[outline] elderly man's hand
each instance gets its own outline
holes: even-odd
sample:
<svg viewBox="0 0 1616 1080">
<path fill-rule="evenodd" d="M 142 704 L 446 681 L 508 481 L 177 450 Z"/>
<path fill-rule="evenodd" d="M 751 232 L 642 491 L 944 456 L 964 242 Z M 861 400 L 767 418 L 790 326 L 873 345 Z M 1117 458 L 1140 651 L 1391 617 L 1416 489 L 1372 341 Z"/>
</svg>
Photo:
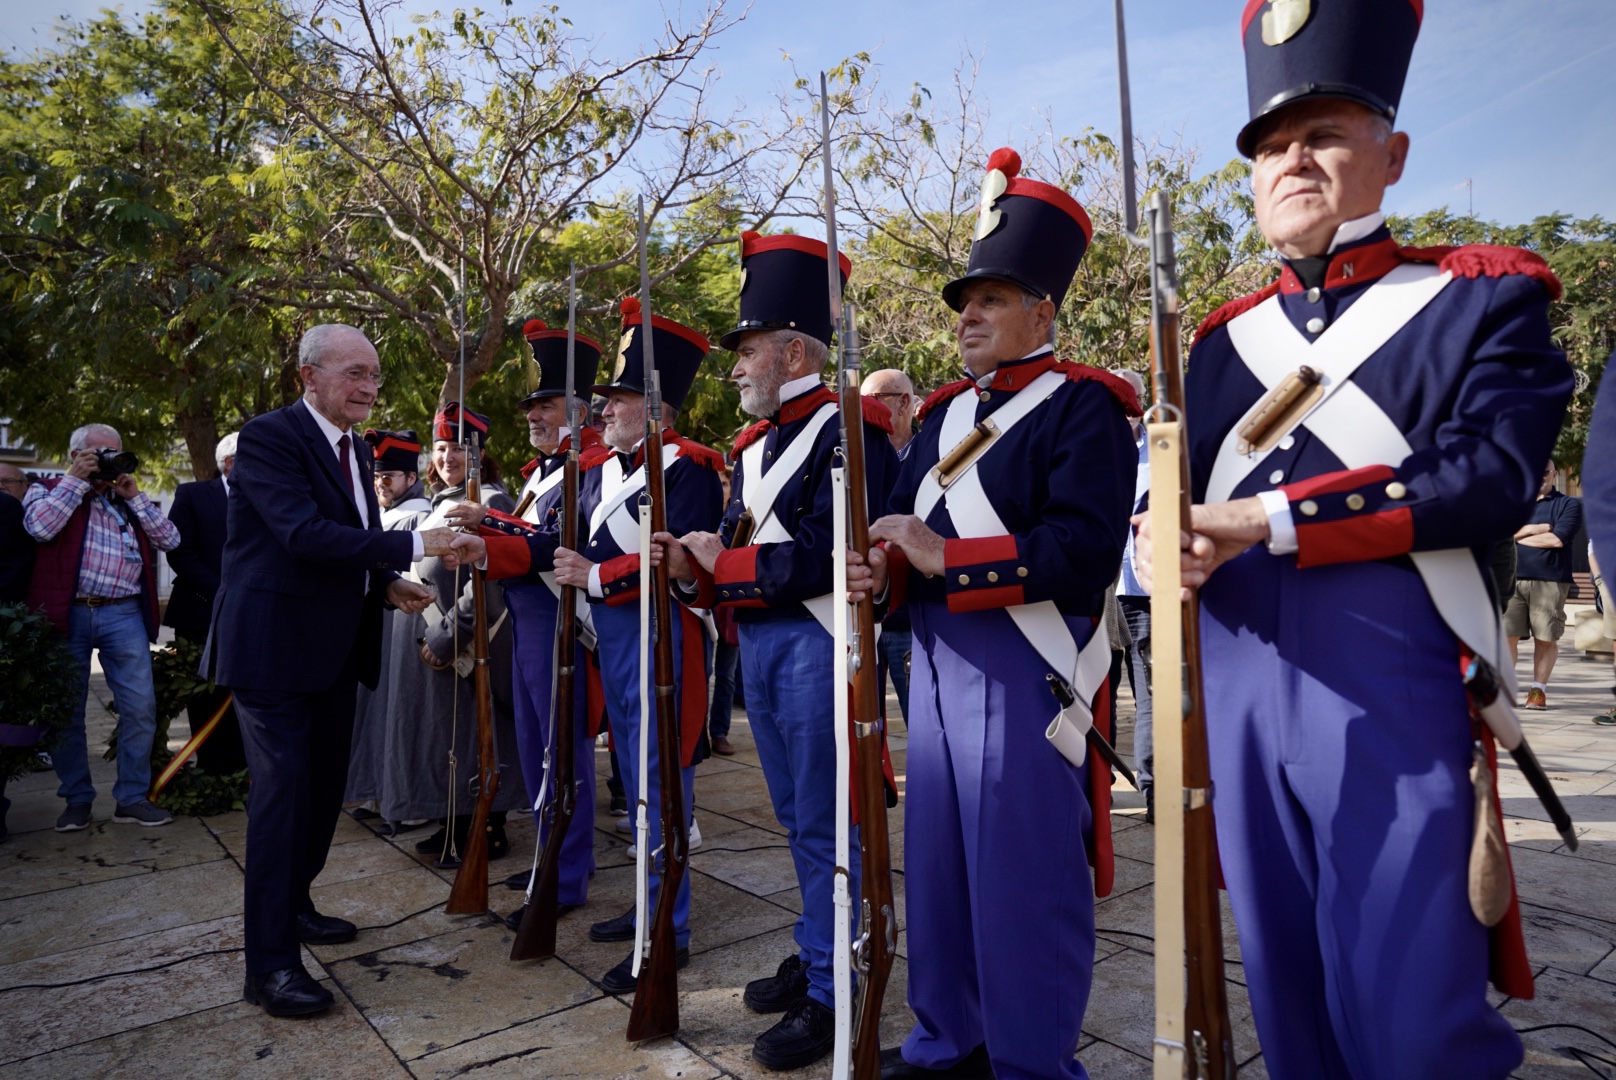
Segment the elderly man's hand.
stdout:
<svg viewBox="0 0 1616 1080">
<path fill-rule="evenodd" d="M 554 561 L 555 578 L 558 585 L 567 586 L 588 590 L 590 583 L 590 572 L 596 564 L 578 553 L 560 546 L 555 552 Z"/>
<path fill-rule="evenodd" d="M 691 532 L 682 537 L 680 542 L 685 548 L 691 558 L 710 574 L 715 571 L 717 558 L 725 550 L 723 542 L 715 532 Z"/>
<path fill-rule="evenodd" d="M 445 527 L 435 527 L 418 531 L 423 543 L 423 555 L 443 557 L 449 554 L 454 540 L 459 535 L 452 529 Z"/>
<path fill-rule="evenodd" d="M 99 468 L 99 461 L 95 450 L 85 449 L 71 452 L 71 463 L 68 471 L 69 475 L 81 480 L 88 481 Z"/>
<path fill-rule="evenodd" d="M 484 507 L 480 503 L 466 501 L 458 503 L 449 508 L 445 516 L 449 525 L 454 528 L 463 528 L 474 527 L 480 524 L 486 512 Z"/>
<path fill-rule="evenodd" d="M 1270 534 L 1269 522 L 1261 500 L 1255 496 L 1219 503 L 1192 506 L 1190 532 L 1181 531 L 1179 535 L 1181 598 L 1188 599 L 1190 590 L 1204 584 L 1218 567 L 1258 543 L 1268 539 Z M 1151 533 L 1148 512 L 1129 519 L 1138 529 L 1135 542 L 1135 569 L 1141 584 L 1147 591 L 1153 591 L 1154 538 Z"/>
<path fill-rule="evenodd" d="M 416 614 L 425 610 L 435 599 L 435 591 L 425 585 L 402 578 L 396 578 L 388 584 L 385 595 L 388 602 L 400 610 L 410 614 Z"/>
<path fill-rule="evenodd" d="M 941 575 L 945 569 L 945 539 L 926 525 L 919 517 L 912 515 L 888 515 L 877 520 L 870 526 L 869 537 L 872 544 L 883 541 L 902 550 L 913 568 L 927 575 Z"/>
<path fill-rule="evenodd" d="M 849 602 L 856 603 L 863 601 L 867 597 L 878 597 L 885 591 L 888 581 L 887 553 L 881 548 L 872 548 L 866 557 L 851 549 L 846 554 L 848 598 Z"/>
<path fill-rule="evenodd" d="M 138 481 L 132 474 L 121 474 L 113 484 L 113 490 L 121 499 L 130 500 L 140 493 Z"/>
<path fill-rule="evenodd" d="M 446 561 L 452 560 L 454 565 L 478 565 L 486 558 L 487 550 L 486 543 L 482 537 L 470 534 L 454 535 Z"/>
</svg>

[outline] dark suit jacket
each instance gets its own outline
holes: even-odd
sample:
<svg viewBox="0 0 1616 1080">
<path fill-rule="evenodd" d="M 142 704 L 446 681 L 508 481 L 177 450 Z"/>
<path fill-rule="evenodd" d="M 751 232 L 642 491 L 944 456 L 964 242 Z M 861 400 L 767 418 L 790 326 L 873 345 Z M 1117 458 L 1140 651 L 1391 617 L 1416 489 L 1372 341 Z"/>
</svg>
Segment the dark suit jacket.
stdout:
<svg viewBox="0 0 1616 1080">
<path fill-rule="evenodd" d="M 23 525 L 24 510 L 21 501 L 7 493 L 0 492 L 0 603 L 27 600 L 35 557 L 35 542 Z"/>
<path fill-rule="evenodd" d="M 181 533 L 181 544 L 166 555 L 175 577 L 164 620 L 177 634 L 195 642 L 205 642 L 210 623 L 213 602 L 219 588 L 221 559 L 227 532 L 227 492 L 222 478 L 179 485 L 168 517 Z"/>
<path fill-rule="evenodd" d="M 361 493 L 368 505 L 369 527 L 365 529 L 336 458 L 308 407 L 301 402 L 254 419 L 241 430 L 232 479 L 222 576 L 202 671 L 227 688 L 311 693 L 331 689 L 353 654 L 361 681 L 374 688 L 379 672 L 383 589 L 412 562 L 413 538 L 409 532 L 383 532 L 371 478 L 374 465 L 367 454 L 358 454 Z"/>
</svg>

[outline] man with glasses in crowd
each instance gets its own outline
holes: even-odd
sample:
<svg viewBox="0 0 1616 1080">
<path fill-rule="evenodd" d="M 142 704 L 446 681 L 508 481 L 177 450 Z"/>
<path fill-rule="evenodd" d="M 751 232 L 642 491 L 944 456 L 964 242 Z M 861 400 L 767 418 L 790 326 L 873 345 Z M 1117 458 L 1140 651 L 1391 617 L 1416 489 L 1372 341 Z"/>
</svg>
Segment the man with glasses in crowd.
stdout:
<svg viewBox="0 0 1616 1080">
<path fill-rule="evenodd" d="M 151 753 L 156 727 L 156 703 L 149 646 L 159 634 L 155 550 L 173 551 L 181 535 L 125 468 L 132 467 L 132 455 L 122 455 L 121 435 L 108 425 L 91 423 L 75 430 L 70 438 L 71 463 L 67 475 L 28 489 L 24 501 L 24 526 L 39 544 L 27 602 L 31 608 L 42 608 L 66 640 L 80 670 L 83 688 L 78 692 L 71 723 L 53 749 L 52 759 L 66 806 L 55 827 L 60 833 L 87 829 L 96 792 L 91 778 L 84 716 L 92 650 L 98 651 L 118 715 L 114 822 L 154 827 L 168 824 L 173 817 L 146 799 L 151 779 Z"/>
</svg>

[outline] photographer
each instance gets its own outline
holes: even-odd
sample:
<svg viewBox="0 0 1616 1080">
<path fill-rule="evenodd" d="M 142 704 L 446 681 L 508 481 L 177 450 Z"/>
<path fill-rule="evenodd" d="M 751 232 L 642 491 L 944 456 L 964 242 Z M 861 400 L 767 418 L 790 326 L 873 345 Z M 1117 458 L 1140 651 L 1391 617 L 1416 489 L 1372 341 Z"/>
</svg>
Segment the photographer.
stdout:
<svg viewBox="0 0 1616 1080">
<path fill-rule="evenodd" d="M 143 492 L 133 474 L 139 463 L 133 454 L 123 452 L 119 432 L 103 423 L 78 428 L 70 438 L 71 464 L 67 476 L 29 488 L 24 503 L 24 526 L 39 544 L 28 604 L 42 609 L 68 641 L 84 680 L 71 725 L 51 754 L 67 806 L 54 827 L 62 833 L 88 828 L 95 791 L 90 774 L 84 717 L 91 649 L 98 650 L 118 714 L 118 748 L 113 822 L 165 826 L 173 817 L 147 801 L 156 710 L 149 644 L 157 639 L 157 586 L 153 548 L 169 552 L 181 542 L 178 530 Z"/>
</svg>

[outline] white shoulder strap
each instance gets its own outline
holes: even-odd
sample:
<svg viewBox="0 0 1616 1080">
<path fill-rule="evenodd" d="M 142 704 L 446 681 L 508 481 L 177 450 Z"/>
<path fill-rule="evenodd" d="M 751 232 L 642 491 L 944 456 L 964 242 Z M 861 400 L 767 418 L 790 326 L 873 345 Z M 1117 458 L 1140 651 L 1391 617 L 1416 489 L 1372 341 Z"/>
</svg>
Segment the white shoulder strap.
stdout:
<svg viewBox="0 0 1616 1080">
<path fill-rule="evenodd" d="M 829 420 L 839 412 L 836 402 L 827 402 L 816 411 L 805 426 L 765 472 L 763 450 L 767 438 L 761 438 L 742 451 L 743 471 L 743 501 L 759 531 L 772 516 L 774 503 L 786 484 L 801 468 L 811 452 L 818 434 Z"/>
<path fill-rule="evenodd" d="M 999 433 L 999 439 L 1018 423 L 1030 415 L 1066 381 L 1065 375 L 1054 371 L 1046 371 L 1015 394 L 1010 402 L 994 412 L 991 418 Z M 974 416 L 978 395 L 969 391 L 961 391 L 949 404 L 942 421 L 938 443 L 940 460 L 945 459 L 951 450 L 967 437 L 975 426 Z M 926 474 L 916 494 L 915 513 L 924 522 L 944 492 L 938 473 L 935 467 Z M 956 485 L 965 474 L 973 474 L 982 457 L 993 451 L 991 447 L 952 480 Z"/>
</svg>

